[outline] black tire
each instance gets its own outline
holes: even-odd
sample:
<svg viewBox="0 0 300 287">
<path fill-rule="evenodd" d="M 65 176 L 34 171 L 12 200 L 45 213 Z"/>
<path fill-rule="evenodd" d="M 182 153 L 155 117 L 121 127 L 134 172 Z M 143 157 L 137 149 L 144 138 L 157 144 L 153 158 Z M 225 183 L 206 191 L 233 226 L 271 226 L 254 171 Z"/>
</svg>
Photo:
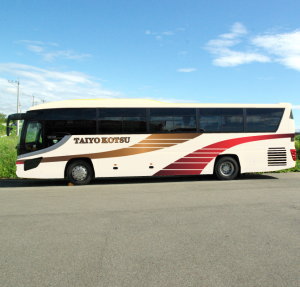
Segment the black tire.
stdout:
<svg viewBox="0 0 300 287">
<path fill-rule="evenodd" d="M 68 165 L 66 175 L 68 180 L 75 185 L 86 185 L 90 183 L 93 178 L 93 170 L 90 164 L 87 162 L 83 160 L 77 160 L 75 161 L 74 161 Z"/>
<path fill-rule="evenodd" d="M 238 176 L 239 172 L 239 166 L 237 162 L 233 157 L 225 156 L 223 157 L 222 157 L 216 162 L 215 167 L 215 174 L 219 180 L 232 180 L 236 178 Z"/>
</svg>

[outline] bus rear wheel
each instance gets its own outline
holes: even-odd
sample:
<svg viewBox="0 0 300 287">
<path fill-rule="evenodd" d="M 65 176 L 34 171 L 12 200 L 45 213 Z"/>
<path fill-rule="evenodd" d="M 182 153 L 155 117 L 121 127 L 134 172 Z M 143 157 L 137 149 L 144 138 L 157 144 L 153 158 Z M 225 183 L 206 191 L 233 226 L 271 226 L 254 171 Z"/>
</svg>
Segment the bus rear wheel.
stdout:
<svg viewBox="0 0 300 287">
<path fill-rule="evenodd" d="M 93 177 L 93 170 L 90 164 L 87 162 L 83 160 L 77 160 L 72 162 L 68 165 L 66 175 L 68 180 L 75 185 L 86 185 L 90 183 Z"/>
<path fill-rule="evenodd" d="M 224 156 L 226 157 L 222 157 L 216 162 L 215 169 L 215 174 L 219 180 L 232 180 L 236 178 L 239 172 L 239 166 L 237 162 L 234 158 L 229 156 Z"/>
</svg>

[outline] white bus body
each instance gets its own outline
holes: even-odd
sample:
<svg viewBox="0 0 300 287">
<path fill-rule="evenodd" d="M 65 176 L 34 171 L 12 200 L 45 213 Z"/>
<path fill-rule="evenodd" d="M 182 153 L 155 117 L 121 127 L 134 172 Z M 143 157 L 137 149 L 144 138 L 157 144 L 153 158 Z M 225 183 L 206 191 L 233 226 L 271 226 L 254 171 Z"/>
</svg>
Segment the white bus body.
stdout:
<svg viewBox="0 0 300 287">
<path fill-rule="evenodd" d="M 150 100 L 128 99 L 100 99 L 98 100 L 76 100 L 48 103 L 33 107 L 24 115 L 25 119 L 21 135 L 17 165 L 17 176 L 23 178 L 67 178 L 76 184 L 85 184 L 95 177 L 165 176 L 184 175 L 216 174 L 220 179 L 233 179 L 240 173 L 273 171 L 295 167 L 295 150 L 293 141 L 295 130 L 290 104 L 255 105 L 251 104 L 170 104 Z"/>
</svg>

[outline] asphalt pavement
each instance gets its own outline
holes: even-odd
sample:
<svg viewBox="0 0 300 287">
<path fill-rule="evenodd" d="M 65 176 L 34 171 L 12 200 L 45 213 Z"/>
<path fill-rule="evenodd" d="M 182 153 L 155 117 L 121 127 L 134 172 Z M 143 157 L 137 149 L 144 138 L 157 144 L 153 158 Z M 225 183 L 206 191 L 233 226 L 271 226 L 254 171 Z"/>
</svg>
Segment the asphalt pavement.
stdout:
<svg viewBox="0 0 300 287">
<path fill-rule="evenodd" d="M 300 173 L 247 175 L 235 181 L 220 181 L 208 176 L 185 178 L 167 178 L 157 179 L 147 178 L 98 180 L 89 186 L 67 186 L 65 181 L 41 180 L 0 180 L 0 287 L 71 286 L 131 286 L 199 286 L 203 287 L 244 286 L 254 287 L 263 286 L 270 287 L 275 286 L 300 287 Z"/>
</svg>

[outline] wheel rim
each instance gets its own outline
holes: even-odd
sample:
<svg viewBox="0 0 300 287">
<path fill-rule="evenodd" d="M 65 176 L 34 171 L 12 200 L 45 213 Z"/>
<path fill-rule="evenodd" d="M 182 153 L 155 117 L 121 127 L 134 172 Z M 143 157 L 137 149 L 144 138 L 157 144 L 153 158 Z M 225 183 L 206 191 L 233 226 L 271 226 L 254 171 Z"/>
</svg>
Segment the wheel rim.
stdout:
<svg viewBox="0 0 300 287">
<path fill-rule="evenodd" d="M 220 172 L 222 175 L 227 177 L 233 175 L 235 171 L 235 168 L 232 162 L 226 161 L 227 162 L 223 162 L 220 166 Z"/>
<path fill-rule="evenodd" d="M 88 171 L 86 167 L 81 165 L 77 165 L 79 166 L 75 166 L 72 170 L 72 176 L 74 180 L 78 181 L 82 181 L 86 179 L 88 174 Z"/>
</svg>

